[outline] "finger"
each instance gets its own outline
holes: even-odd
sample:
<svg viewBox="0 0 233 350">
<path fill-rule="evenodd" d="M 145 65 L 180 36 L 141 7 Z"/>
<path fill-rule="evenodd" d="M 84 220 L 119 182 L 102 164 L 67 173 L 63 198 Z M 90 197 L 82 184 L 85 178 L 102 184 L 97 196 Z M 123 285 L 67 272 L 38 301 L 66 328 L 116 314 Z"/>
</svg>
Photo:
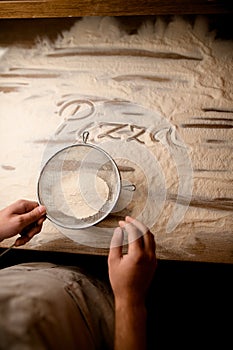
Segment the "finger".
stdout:
<svg viewBox="0 0 233 350">
<path fill-rule="evenodd" d="M 146 252 L 151 254 L 155 254 L 156 249 L 156 245 L 154 237 L 154 236 L 149 230 L 143 235 L 145 250 Z"/>
<path fill-rule="evenodd" d="M 43 216 L 37 221 L 37 225 L 42 225 L 45 220 L 46 220 L 46 216 L 45 215 Z"/>
<path fill-rule="evenodd" d="M 15 242 L 15 247 L 17 247 L 25 244 L 31 239 L 27 236 L 24 236 L 17 238 Z"/>
<path fill-rule="evenodd" d="M 21 236 L 29 236 L 27 237 L 31 238 L 36 234 L 40 232 L 42 228 L 42 224 L 39 225 L 38 223 L 34 223 L 34 224 L 29 225 L 29 229 L 25 228 L 21 234 Z"/>
<path fill-rule="evenodd" d="M 123 234 L 123 230 L 119 227 L 117 227 L 114 231 L 110 246 L 109 259 L 118 259 L 122 257 L 122 248 L 124 235 Z"/>
<path fill-rule="evenodd" d="M 28 231 L 24 230 L 21 234 L 21 237 L 18 238 L 15 243 L 15 246 L 19 246 L 24 244 L 26 243 L 33 237 L 40 232 L 42 228 L 42 223 L 41 225 L 35 224 L 34 227 L 30 228 Z"/>
<path fill-rule="evenodd" d="M 128 223 L 124 221 L 119 221 L 119 223 L 120 227 L 124 228 L 128 234 L 128 241 L 129 245 L 128 250 L 129 254 L 131 252 L 136 253 L 140 252 L 143 248 L 144 246 L 143 242 L 142 233 L 137 227 L 130 223 Z"/>
<path fill-rule="evenodd" d="M 9 206 L 9 209 L 11 209 L 13 213 L 19 214 L 23 214 L 29 212 L 35 208 L 38 207 L 38 203 L 35 201 L 31 201 L 22 199 L 20 200 L 19 200 Z"/>
<path fill-rule="evenodd" d="M 23 227 L 25 227 L 30 224 L 36 222 L 45 215 L 46 211 L 45 207 L 43 206 L 38 206 L 32 210 L 31 211 L 21 215 L 21 222 L 23 223 Z"/>
<path fill-rule="evenodd" d="M 30 238 L 34 237 L 33 236 L 41 231 L 43 223 L 45 219 L 45 216 L 44 216 L 36 222 L 34 222 L 25 227 L 19 234 L 22 236 L 28 236 Z"/>
<path fill-rule="evenodd" d="M 125 221 L 132 224 L 136 227 L 143 233 L 141 234 L 144 234 L 149 230 L 147 226 L 146 226 L 141 222 L 129 216 L 126 216 Z"/>
<path fill-rule="evenodd" d="M 144 243 L 144 247 L 147 252 L 154 252 L 156 247 L 155 244 L 154 236 L 153 235 L 148 228 L 148 227 L 139 221 L 129 216 L 126 216 L 125 221 L 131 223 L 135 226 L 141 231 Z"/>
</svg>

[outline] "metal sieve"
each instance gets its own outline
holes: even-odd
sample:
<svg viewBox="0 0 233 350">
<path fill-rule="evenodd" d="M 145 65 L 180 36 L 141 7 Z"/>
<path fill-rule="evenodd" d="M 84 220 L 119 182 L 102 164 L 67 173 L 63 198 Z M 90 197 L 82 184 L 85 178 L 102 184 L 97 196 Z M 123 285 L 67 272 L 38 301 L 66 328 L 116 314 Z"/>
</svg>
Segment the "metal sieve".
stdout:
<svg viewBox="0 0 233 350">
<path fill-rule="evenodd" d="M 119 170 L 115 162 L 109 154 L 101 148 L 87 142 L 89 132 L 83 132 L 83 143 L 80 143 L 65 147 L 53 155 L 46 163 L 42 169 L 39 177 L 37 186 L 38 200 L 40 204 L 46 206 L 47 218 L 57 225 L 69 229 L 83 229 L 95 225 L 104 219 L 114 208 L 118 200 L 121 190 L 121 178 Z"/>
</svg>

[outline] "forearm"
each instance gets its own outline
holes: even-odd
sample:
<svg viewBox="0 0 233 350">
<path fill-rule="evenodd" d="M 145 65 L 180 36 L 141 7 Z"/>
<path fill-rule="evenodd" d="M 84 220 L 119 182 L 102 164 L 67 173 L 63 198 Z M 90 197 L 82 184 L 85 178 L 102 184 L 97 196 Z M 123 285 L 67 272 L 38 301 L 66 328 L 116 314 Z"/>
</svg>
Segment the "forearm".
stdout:
<svg viewBox="0 0 233 350">
<path fill-rule="evenodd" d="M 147 312 L 144 304 L 137 304 L 121 303 L 116 301 L 115 314 L 115 335 L 114 350 L 142 350 L 146 349 L 146 322 Z"/>
</svg>

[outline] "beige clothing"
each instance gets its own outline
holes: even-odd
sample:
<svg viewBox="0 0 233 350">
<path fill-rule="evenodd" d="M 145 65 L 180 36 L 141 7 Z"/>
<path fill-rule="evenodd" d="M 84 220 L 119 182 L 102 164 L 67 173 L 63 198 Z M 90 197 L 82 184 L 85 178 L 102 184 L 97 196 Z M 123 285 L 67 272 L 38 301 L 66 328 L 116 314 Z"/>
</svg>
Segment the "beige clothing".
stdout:
<svg viewBox="0 0 233 350">
<path fill-rule="evenodd" d="M 79 268 L 54 265 L 50 263 L 27 263 L 5 268 L 0 271 L 0 350 L 15 350 L 74 349 L 113 349 L 114 313 L 113 295 L 108 285 L 86 274 Z"/>
</svg>

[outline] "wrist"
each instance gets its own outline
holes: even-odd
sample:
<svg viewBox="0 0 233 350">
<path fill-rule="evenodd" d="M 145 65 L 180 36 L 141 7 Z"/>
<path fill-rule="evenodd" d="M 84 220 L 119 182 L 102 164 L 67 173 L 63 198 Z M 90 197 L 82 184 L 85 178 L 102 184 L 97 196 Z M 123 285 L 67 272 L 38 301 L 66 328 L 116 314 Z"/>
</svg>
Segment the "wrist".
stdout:
<svg viewBox="0 0 233 350">
<path fill-rule="evenodd" d="M 132 310 L 136 309 L 137 311 L 144 312 L 146 311 L 146 308 L 144 299 L 138 300 L 140 299 L 128 298 L 115 298 L 115 306 L 116 310 L 123 310 L 132 309 Z"/>
<path fill-rule="evenodd" d="M 132 289 L 132 288 L 126 291 L 127 290 L 124 290 L 114 291 L 114 295 L 115 303 L 116 306 L 122 306 L 124 307 L 137 305 L 139 307 L 145 307 L 145 295 L 144 291 L 135 291 L 135 289 Z"/>
</svg>

